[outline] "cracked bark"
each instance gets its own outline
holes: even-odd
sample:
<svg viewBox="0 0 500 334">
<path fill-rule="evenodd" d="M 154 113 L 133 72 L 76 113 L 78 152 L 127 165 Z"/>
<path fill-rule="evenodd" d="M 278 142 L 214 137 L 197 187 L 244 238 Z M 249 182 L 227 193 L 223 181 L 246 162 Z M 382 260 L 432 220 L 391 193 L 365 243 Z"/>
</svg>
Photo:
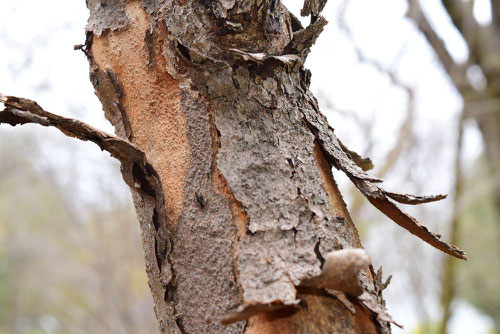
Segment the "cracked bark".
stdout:
<svg viewBox="0 0 500 334">
<path fill-rule="evenodd" d="M 382 283 L 381 271 L 376 273 L 362 250 L 346 250 L 362 247 L 356 230 L 331 173 L 332 166 L 342 170 L 374 205 L 397 223 L 436 248 L 460 258 L 466 258 L 463 252 L 445 243 L 397 207 L 392 200 L 407 204 L 417 204 L 441 198 L 393 194 L 379 187 L 380 180 L 365 173 L 372 163 L 345 147 L 335 136 L 309 90 L 310 72 L 301 66 L 327 21 L 319 15 L 326 1 L 307 1 L 304 12 L 311 15 L 311 24 L 304 29 L 279 1 L 267 0 L 192 2 L 156 0 L 131 1 L 119 0 L 86 0 L 90 13 L 85 45 L 78 46 L 86 55 L 90 64 L 90 78 L 108 119 L 115 126 L 117 137 L 102 133 L 80 122 L 50 114 L 30 100 L 2 96 L 4 110 L 0 112 L 0 123 L 16 124 L 33 123 L 57 127 L 70 136 L 93 141 L 121 161 L 123 177 L 131 189 L 141 229 L 148 277 L 160 330 L 164 333 L 390 333 L 389 322 L 393 322 L 386 310 L 382 292 L 388 283 Z M 335 283 L 331 278 L 340 269 L 346 276 Z"/>
</svg>

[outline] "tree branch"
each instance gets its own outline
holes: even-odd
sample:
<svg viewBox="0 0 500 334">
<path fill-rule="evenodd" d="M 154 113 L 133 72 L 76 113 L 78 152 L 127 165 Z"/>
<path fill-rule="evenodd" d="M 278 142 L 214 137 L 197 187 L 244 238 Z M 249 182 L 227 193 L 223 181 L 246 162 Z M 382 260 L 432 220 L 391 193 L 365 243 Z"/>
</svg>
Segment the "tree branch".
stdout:
<svg viewBox="0 0 500 334">
<path fill-rule="evenodd" d="M 464 79 L 464 75 L 466 67 L 465 65 L 457 65 L 446 48 L 443 41 L 435 31 L 426 17 L 418 1 L 419 0 L 409 0 L 409 8 L 406 16 L 414 22 L 419 30 L 423 33 L 426 39 L 436 53 L 440 62 L 458 90 L 460 91 L 467 86 L 467 82 Z"/>
</svg>

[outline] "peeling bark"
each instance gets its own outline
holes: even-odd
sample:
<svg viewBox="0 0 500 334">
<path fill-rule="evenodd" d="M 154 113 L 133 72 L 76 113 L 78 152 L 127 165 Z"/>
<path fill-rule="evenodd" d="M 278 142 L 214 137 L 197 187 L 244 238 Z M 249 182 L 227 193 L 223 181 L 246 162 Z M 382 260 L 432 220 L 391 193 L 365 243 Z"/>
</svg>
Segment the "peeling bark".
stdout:
<svg viewBox="0 0 500 334">
<path fill-rule="evenodd" d="M 326 1 L 306 1 L 304 14 L 311 14 L 311 24 L 304 29 L 278 0 L 264 0 L 195 2 L 150 0 L 136 1 L 87 0 L 90 15 L 85 46 L 77 46 L 87 55 L 90 65 L 90 77 L 107 117 L 116 129 L 117 137 L 104 134 L 82 123 L 47 113 L 31 101 L 12 97 L 2 98 L 6 107 L 0 114 L 0 123 L 19 124 L 30 122 L 57 127 L 70 136 L 95 142 L 121 161 L 124 179 L 131 188 L 141 228 L 148 278 L 161 331 L 167 333 L 388 333 L 393 321 L 387 313 L 382 296 L 381 272 L 375 273 L 365 252 L 351 249 L 363 247 L 331 172 L 332 165 L 343 171 L 373 204 L 397 223 L 433 246 L 457 257 L 466 258 L 463 252 L 445 243 L 397 207 L 390 199 L 407 204 L 415 204 L 440 199 L 390 193 L 375 185 L 383 181 L 367 174 L 372 162 L 348 150 L 335 136 L 309 90 L 310 72 L 303 68 L 304 59 L 326 23 L 319 15 Z"/>
<path fill-rule="evenodd" d="M 358 275 L 362 269 L 370 265 L 371 261 L 367 252 L 361 249 L 347 249 L 331 252 L 326 255 L 322 271 L 318 276 L 307 279 L 301 282 L 301 286 L 323 289 L 330 289 L 347 293 L 353 296 L 359 296 L 364 292 L 358 279 Z"/>
</svg>

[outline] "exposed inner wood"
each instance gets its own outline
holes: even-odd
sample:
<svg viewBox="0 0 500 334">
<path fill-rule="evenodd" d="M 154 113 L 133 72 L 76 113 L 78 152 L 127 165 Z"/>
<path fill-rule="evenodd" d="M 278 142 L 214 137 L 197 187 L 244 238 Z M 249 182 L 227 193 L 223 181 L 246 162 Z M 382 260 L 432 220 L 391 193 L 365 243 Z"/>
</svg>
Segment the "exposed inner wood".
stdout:
<svg viewBox="0 0 500 334">
<path fill-rule="evenodd" d="M 110 70 L 117 75 L 123 91 L 121 102 L 126 111 L 133 135 L 132 141 L 142 149 L 160 176 L 164 193 L 168 219 L 168 224 L 175 224 L 182 209 L 183 191 L 190 154 L 190 148 L 185 131 L 186 125 L 186 120 L 182 110 L 179 81 L 173 78 L 167 73 L 165 60 L 162 54 L 162 35 L 166 32 L 162 29 L 155 29 L 155 40 L 152 44 L 154 49 L 149 51 L 145 41 L 146 32 L 150 31 L 150 23 L 146 13 L 139 2 L 128 2 L 125 7 L 131 28 L 115 31 L 106 31 L 99 37 L 95 36 L 92 47 L 92 51 L 95 61 L 102 70 Z M 152 66 L 148 66 L 149 55 L 153 56 Z"/>
<path fill-rule="evenodd" d="M 288 309 L 272 312 L 255 316 L 250 320 L 245 333 L 250 334 L 300 333 L 316 334 L 333 333 L 344 333 L 342 334 L 357 333 L 370 334 L 379 332 L 374 324 L 372 316 L 370 312 L 356 301 L 353 303 L 355 311 L 354 314 L 346 310 L 339 300 L 326 295 L 299 295 L 302 301 L 299 308 L 293 309 Z M 342 317 L 342 321 L 338 320 Z"/>
<path fill-rule="evenodd" d="M 362 248 L 362 247 L 357 230 L 351 218 L 346 205 L 335 181 L 332 172 L 330 164 L 327 161 L 317 141 L 315 141 L 314 151 L 314 155 L 324 183 L 324 187 L 327 192 L 329 196 L 330 203 L 332 214 L 339 217 L 343 217 L 346 221 L 352 231 L 355 231 L 356 235 L 357 235 L 356 240 L 352 241 L 356 243 L 356 248 Z"/>
</svg>

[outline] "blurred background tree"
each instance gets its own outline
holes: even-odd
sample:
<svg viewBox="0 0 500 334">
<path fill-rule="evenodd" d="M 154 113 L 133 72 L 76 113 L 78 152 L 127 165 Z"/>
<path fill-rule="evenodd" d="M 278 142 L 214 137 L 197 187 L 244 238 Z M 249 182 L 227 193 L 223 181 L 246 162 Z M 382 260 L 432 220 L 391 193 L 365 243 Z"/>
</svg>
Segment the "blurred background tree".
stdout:
<svg viewBox="0 0 500 334">
<path fill-rule="evenodd" d="M 152 311 L 153 303 L 148 289 L 140 240 L 140 232 L 132 205 L 115 194 L 115 189 L 101 189 L 106 195 L 106 201 L 81 207 L 71 185 L 61 184 L 57 176 L 58 170 L 41 167 L 38 161 L 45 159 L 37 153 L 38 148 L 33 136 L 1 133 L 0 160 L 0 244 L 0 333 L 132 333 L 157 332 L 157 324 Z M 72 143 L 65 144 L 70 151 Z"/>
<path fill-rule="evenodd" d="M 500 249 L 499 198 L 500 113 L 499 98 L 500 3 L 495 0 L 381 0 L 330 0 L 323 14 L 330 21 L 305 65 L 312 70 L 312 89 L 334 128 L 339 124 L 337 134 L 349 147 L 374 159 L 376 176 L 382 176 L 394 191 L 413 193 L 447 193 L 451 196 L 443 202 L 409 209 L 411 214 L 468 252 L 470 261 L 459 262 L 443 256 L 393 224 L 367 204 L 341 173 L 334 172 L 375 266 L 383 265 L 385 274 L 393 274 L 393 281 L 385 293 L 389 310 L 409 333 L 444 333 L 446 322 L 448 333 L 495 333 L 500 329 Z M 140 328 L 149 328 L 151 333 L 158 332 L 144 270 L 138 226 L 128 190 L 119 176 L 117 164 L 92 146 L 71 141 L 54 131 L 27 126 L 16 130 L 0 127 L 0 333 L 135 333 Z M 88 12 L 83 1 L 55 0 L 49 3 L 31 0 L 1 2 L 0 44 L 0 92 L 35 99 L 48 110 L 79 118 L 111 133 L 88 79 L 88 65 L 83 55 L 72 51 L 72 45 L 82 43 Z M 289 0 L 283 2 L 298 16 L 302 2 Z M 128 263 L 126 269 L 116 263 Z"/>
</svg>

